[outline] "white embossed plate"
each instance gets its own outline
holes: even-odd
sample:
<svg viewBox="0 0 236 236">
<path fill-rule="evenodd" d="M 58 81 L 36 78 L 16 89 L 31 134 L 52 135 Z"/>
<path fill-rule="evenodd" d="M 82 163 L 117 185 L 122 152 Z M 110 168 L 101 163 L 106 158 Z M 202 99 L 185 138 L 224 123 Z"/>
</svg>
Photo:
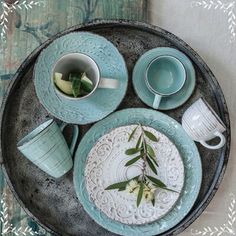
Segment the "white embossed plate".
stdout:
<svg viewBox="0 0 236 236">
<path fill-rule="evenodd" d="M 116 128 L 101 137 L 89 153 L 85 170 L 86 187 L 90 198 L 100 210 L 106 214 L 110 218 L 125 224 L 144 224 L 157 220 L 170 211 L 178 199 L 184 183 L 184 166 L 180 155 L 174 144 L 163 134 L 150 127 L 143 127 L 149 131 L 156 135 L 155 136 L 160 138 L 159 143 L 148 142 L 153 148 L 157 157 L 157 161 L 159 165 L 158 170 L 158 178 L 164 182 L 168 187 L 178 192 L 177 193 L 161 189 L 158 189 L 155 194 L 155 198 L 156 202 L 154 207 L 150 202 L 142 201 L 140 206 L 137 209 L 136 202 L 137 196 L 124 191 L 113 190 L 107 191 L 104 189 L 108 186 L 115 183 L 125 181 L 141 174 L 142 172 L 143 161 L 141 160 L 128 167 L 125 167 L 126 162 L 133 158 L 125 154 L 125 150 L 134 147 L 141 133 L 140 129 L 137 130 L 132 140 L 128 142 L 129 135 L 137 125 L 129 125 Z M 155 177 L 155 175 L 147 166 L 147 174 Z"/>
<path fill-rule="evenodd" d="M 87 213 L 99 224 L 105 228 L 117 234 L 131 236 L 147 236 L 160 234 L 170 229 L 180 222 L 190 211 L 199 193 L 202 179 L 202 172 L 201 159 L 195 143 L 190 138 L 179 123 L 170 117 L 160 112 L 155 111 L 151 109 L 135 108 L 131 108 L 116 112 L 99 122 L 93 125 L 91 129 L 84 135 L 75 154 L 74 169 L 74 184 L 77 196 Z M 125 224 L 110 218 L 98 208 L 89 196 L 86 185 L 85 170 L 88 156 L 91 150 L 100 138 L 108 133 L 112 130 L 118 127 L 130 125 L 139 123 L 152 128 L 166 135 L 173 143 L 177 148 L 183 160 L 185 175 L 184 186 L 179 198 L 176 203 L 170 211 L 158 220 L 151 222 L 152 223 L 138 225 L 132 224 Z"/>
</svg>

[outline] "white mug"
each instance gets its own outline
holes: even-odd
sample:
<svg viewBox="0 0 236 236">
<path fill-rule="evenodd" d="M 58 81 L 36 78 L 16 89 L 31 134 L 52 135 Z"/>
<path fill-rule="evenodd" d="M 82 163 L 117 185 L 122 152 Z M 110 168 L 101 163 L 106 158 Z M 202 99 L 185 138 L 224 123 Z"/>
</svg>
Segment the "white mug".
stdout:
<svg viewBox="0 0 236 236">
<path fill-rule="evenodd" d="M 66 77 L 72 72 L 78 71 L 83 72 L 87 73 L 86 74 L 93 83 L 93 90 L 88 94 L 84 96 L 80 97 L 72 97 L 67 95 L 63 93 L 55 86 L 56 92 L 65 97 L 69 99 L 80 100 L 88 97 L 92 95 L 98 88 L 115 89 L 119 88 L 119 82 L 117 79 L 111 78 L 102 78 L 101 75 L 100 69 L 96 62 L 89 56 L 85 54 L 81 53 L 68 53 L 60 58 L 56 63 L 52 71 L 52 81 L 56 71 L 57 72 L 60 73 L 66 76 Z"/>
<path fill-rule="evenodd" d="M 193 140 L 199 142 L 204 146 L 209 149 L 218 149 L 224 146 L 226 141 L 225 136 L 222 134 L 226 129 L 225 125 L 216 113 L 210 106 L 203 98 L 200 98 L 187 109 L 184 114 L 182 118 L 182 125 L 185 130 Z M 215 138 L 219 136 L 220 140 L 219 144 L 215 145 L 210 145 L 205 142 Z"/>
</svg>

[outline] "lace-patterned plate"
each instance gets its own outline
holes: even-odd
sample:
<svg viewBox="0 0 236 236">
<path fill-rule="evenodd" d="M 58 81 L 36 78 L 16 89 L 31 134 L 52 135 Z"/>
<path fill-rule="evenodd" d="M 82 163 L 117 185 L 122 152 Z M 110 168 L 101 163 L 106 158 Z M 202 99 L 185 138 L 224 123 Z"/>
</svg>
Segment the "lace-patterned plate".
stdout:
<svg viewBox="0 0 236 236">
<path fill-rule="evenodd" d="M 158 174 L 158 178 L 162 180 L 168 187 L 178 192 L 178 193 L 168 191 L 162 189 L 158 189 L 155 194 L 155 206 L 152 206 L 151 202 L 142 201 L 140 206 L 137 209 L 136 202 L 137 196 L 124 191 L 113 190 L 109 191 L 103 190 L 108 186 L 112 184 L 130 179 L 141 174 L 142 172 L 143 161 L 141 160 L 126 168 L 125 163 L 133 157 L 125 155 L 125 150 L 134 147 L 141 133 L 140 129 L 137 130 L 132 140 L 128 142 L 129 135 L 137 125 L 131 125 L 129 126 L 123 126 L 115 129 L 101 137 L 91 150 L 88 155 L 85 171 L 86 187 L 90 198 L 100 210 L 106 214 L 110 218 L 126 224 L 143 224 L 152 222 L 157 220 L 170 211 L 178 199 L 184 183 L 184 166 L 180 155 L 174 144 L 163 134 L 150 127 L 143 127 L 160 138 L 158 143 L 148 142 L 153 148 L 156 154 L 159 166 L 157 170 Z M 155 177 L 150 168 L 147 168 L 147 174 Z"/>
<path fill-rule="evenodd" d="M 74 32 L 76 33 L 71 33 L 54 40 L 47 48 L 42 51 L 34 68 L 34 82 L 37 95 L 43 106 L 55 117 L 68 123 L 81 124 L 86 124 L 95 122 L 103 118 L 115 110 L 123 99 L 126 92 L 128 81 L 128 74 L 125 62 L 122 56 L 114 45 L 102 36 L 86 32 Z M 119 89 L 97 89 L 95 93 L 87 98 L 79 101 L 75 100 L 67 99 L 56 92 L 52 80 L 52 69 L 58 59 L 69 53 L 74 53 L 76 52 L 84 53 L 88 55 L 96 61 L 100 69 L 102 77 L 111 78 L 116 78 L 119 82 Z"/>
<path fill-rule="evenodd" d="M 160 234 L 170 229 L 180 222 L 188 213 L 191 209 L 199 193 L 202 179 L 202 171 L 201 160 L 196 146 L 183 129 L 180 124 L 170 117 L 159 112 L 150 109 L 134 108 L 132 109 L 127 109 L 116 112 L 103 120 L 95 124 L 85 135 L 81 141 L 75 155 L 74 172 L 74 182 L 76 193 L 85 210 L 96 222 L 108 230 L 121 235 L 147 236 Z M 135 124 L 140 122 L 142 125 L 150 127 L 166 135 L 177 148 L 184 163 L 185 181 L 181 194 L 171 211 L 161 218 L 148 224 L 137 225 L 131 224 L 125 224 L 110 218 L 98 208 L 94 202 L 90 197 L 86 185 L 86 167 L 89 154 L 100 138 L 114 129 L 118 127 Z"/>
</svg>

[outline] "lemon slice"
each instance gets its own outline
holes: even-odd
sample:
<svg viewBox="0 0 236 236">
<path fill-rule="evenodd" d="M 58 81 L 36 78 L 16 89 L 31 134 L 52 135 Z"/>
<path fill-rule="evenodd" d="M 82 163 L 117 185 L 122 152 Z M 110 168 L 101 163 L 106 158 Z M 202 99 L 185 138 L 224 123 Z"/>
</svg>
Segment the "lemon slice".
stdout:
<svg viewBox="0 0 236 236">
<path fill-rule="evenodd" d="M 85 74 L 84 72 L 81 78 L 82 88 L 83 86 L 84 91 L 88 92 L 89 94 L 93 89 L 93 84 L 91 80 L 86 76 L 86 72 Z"/>
<path fill-rule="evenodd" d="M 72 89 L 72 83 L 69 81 L 63 80 L 62 77 L 63 75 L 61 73 L 57 73 L 57 71 L 54 76 L 54 81 L 58 88 L 63 92 L 68 95 L 72 95 L 73 94 Z"/>
</svg>

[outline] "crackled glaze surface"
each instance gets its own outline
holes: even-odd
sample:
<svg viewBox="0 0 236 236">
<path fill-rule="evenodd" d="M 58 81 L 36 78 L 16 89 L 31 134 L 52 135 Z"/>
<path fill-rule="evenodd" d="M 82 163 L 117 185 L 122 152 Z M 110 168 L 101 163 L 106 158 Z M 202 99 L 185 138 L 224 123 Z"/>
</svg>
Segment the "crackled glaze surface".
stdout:
<svg viewBox="0 0 236 236">
<path fill-rule="evenodd" d="M 74 167 L 74 183 L 77 195 L 84 208 L 95 221 L 105 228 L 115 233 L 122 235 L 147 235 L 147 236 L 159 234 L 168 230 L 181 221 L 188 213 L 191 209 L 198 195 L 200 189 L 202 177 L 202 170 L 200 157 L 196 146 L 183 129 L 180 124 L 170 117 L 162 113 L 149 109 L 136 108 L 138 109 L 127 109 L 116 112 L 93 126 L 84 136 L 76 152 Z M 182 158 L 184 164 L 185 178 L 185 183 L 181 195 L 173 209 L 160 219 L 149 224 L 135 225 L 130 225 L 121 223 L 110 218 L 100 210 L 90 198 L 86 186 L 85 169 L 88 155 L 93 147 L 101 137 L 109 132 L 113 129 L 122 126 L 130 125 L 137 123 L 151 127 L 166 135 L 171 140 L 178 150 Z"/>
<path fill-rule="evenodd" d="M 105 38 L 88 32 L 79 32 L 77 33 L 71 33 L 61 37 L 52 42 L 47 48 L 42 51 L 35 66 L 34 73 L 34 82 L 38 98 L 44 107 L 55 117 L 68 123 L 85 124 L 92 123 L 105 117 L 117 108 L 124 96 L 127 88 L 128 78 L 127 69 L 123 58 L 115 46 Z M 116 78 L 119 82 L 119 89 L 97 89 L 95 93 L 88 98 L 79 101 L 67 99 L 56 92 L 52 80 L 52 71 L 55 64 L 61 57 L 69 53 L 77 53 L 75 52 L 83 53 L 91 57 L 99 66 L 101 72 L 101 76 L 107 78 Z"/>
<path fill-rule="evenodd" d="M 184 182 L 184 166 L 180 155 L 174 144 L 163 134 L 149 127 L 143 127 L 160 138 L 158 143 L 147 141 L 148 144 L 152 146 L 156 154 L 159 167 L 157 168 L 158 176 L 168 187 L 178 192 L 178 193 L 168 191 L 162 189 L 158 189 L 155 194 L 155 204 L 154 208 L 150 202 L 142 201 L 141 205 L 137 208 L 136 203 L 137 196 L 134 194 L 130 194 L 125 191 L 112 190 L 110 191 L 103 190 L 109 185 L 127 180 L 139 175 L 142 173 L 143 160 L 140 160 L 129 167 L 125 167 L 126 162 L 136 156 L 129 156 L 125 155 L 125 150 L 134 147 L 141 133 L 141 129 L 137 130 L 131 141 L 128 142 L 129 135 L 137 125 L 119 127 L 101 137 L 89 153 L 85 170 L 86 186 L 90 199 L 95 202 L 93 203 L 110 218 L 126 224 L 142 224 L 149 223 L 160 218 L 168 212 L 174 205 L 180 195 Z M 156 177 L 148 166 L 146 174 Z"/>
</svg>

